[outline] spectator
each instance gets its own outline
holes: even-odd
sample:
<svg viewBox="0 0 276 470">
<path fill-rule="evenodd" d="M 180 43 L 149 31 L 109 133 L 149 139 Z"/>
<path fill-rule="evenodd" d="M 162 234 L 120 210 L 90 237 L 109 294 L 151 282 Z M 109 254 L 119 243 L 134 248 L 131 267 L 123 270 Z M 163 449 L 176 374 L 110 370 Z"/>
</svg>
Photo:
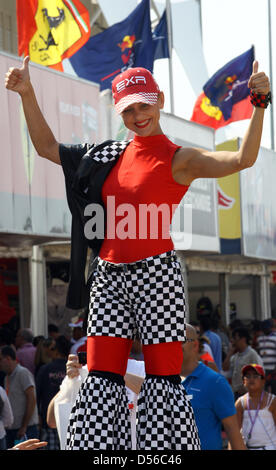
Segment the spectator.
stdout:
<svg viewBox="0 0 276 470">
<path fill-rule="evenodd" d="M 257 349 L 257 341 L 259 336 L 263 335 L 262 326 L 262 322 L 259 320 L 253 320 L 252 323 L 251 327 L 252 341 L 252 346 L 256 351 Z"/>
<path fill-rule="evenodd" d="M 265 380 L 265 372 L 262 366 L 255 364 L 248 364 L 242 368 L 242 373 L 244 385 L 247 392 L 236 401 L 236 405 L 238 420 L 245 441 L 248 448 L 254 450 L 276 450 L 276 396 L 268 393 L 264 390 Z"/>
<path fill-rule="evenodd" d="M 34 347 L 37 347 L 39 343 L 43 341 L 46 338 L 42 335 L 37 335 L 39 336 L 35 336 L 33 339 L 32 343 Z"/>
<path fill-rule="evenodd" d="M 5 389 L 9 399 L 14 417 L 13 425 L 7 430 L 7 447 L 9 448 L 13 447 L 15 440 L 19 440 L 23 438 L 38 438 L 38 417 L 36 401 L 34 378 L 28 369 L 17 363 L 15 350 L 10 346 L 3 346 L 0 351 L 0 369 L 6 371 L 5 384 Z"/>
<path fill-rule="evenodd" d="M 35 364 L 35 378 L 41 366 L 47 364 L 52 361 L 54 352 L 55 350 L 55 340 L 52 338 L 45 339 L 45 338 L 37 344 L 35 358 L 34 360 Z"/>
<path fill-rule="evenodd" d="M 0 450 L 4 450 L 7 449 L 6 442 L 6 433 L 5 428 L 11 426 L 13 422 L 14 419 L 13 414 L 9 400 L 6 393 L 4 389 L 0 386 Z"/>
<path fill-rule="evenodd" d="M 209 341 L 208 337 L 200 336 L 196 339 L 198 339 L 199 345 L 199 360 L 203 362 L 206 366 L 210 367 L 217 372 L 219 372 L 212 355 L 209 354 L 204 348 L 204 347 Z"/>
<path fill-rule="evenodd" d="M 193 326 L 198 336 L 200 336 L 200 323 L 197 321 L 190 321 L 190 325 Z"/>
<path fill-rule="evenodd" d="M 213 354 L 210 346 L 210 342 L 209 338 L 206 337 L 208 336 L 201 335 L 200 324 L 198 321 L 191 321 L 190 324 L 191 325 L 195 328 L 198 338 L 200 342 L 200 351 L 204 354 L 206 354 L 206 357 L 210 357 L 214 362 Z"/>
<path fill-rule="evenodd" d="M 50 360 L 47 362 L 51 362 L 51 360 L 53 360 L 55 356 L 55 349 L 56 341 L 51 337 L 47 338 L 46 338 L 43 343 L 43 347 L 44 347 L 46 355 Z"/>
<path fill-rule="evenodd" d="M 11 345 L 13 342 L 13 334 L 10 329 L 9 329 L 5 327 L 1 327 L 0 330 L 0 347 L 3 346 L 7 345 Z"/>
<path fill-rule="evenodd" d="M 143 360 L 128 359 L 127 370 L 124 379 L 126 387 L 131 424 L 131 432 L 132 450 L 136 450 L 136 422 L 137 400 L 145 375 L 145 364 Z M 69 355 L 67 366 L 67 374 L 62 384 L 61 389 L 57 395 L 53 397 L 48 407 L 47 416 L 47 423 L 49 427 L 56 428 L 59 417 L 56 421 L 55 401 L 60 399 L 60 396 L 66 395 L 66 390 L 70 389 L 70 393 L 71 401 L 75 401 L 74 392 L 77 393 L 76 389 L 72 394 L 72 389 L 69 383 L 71 379 L 81 376 L 81 380 L 77 383 L 80 388 L 81 383 L 87 377 L 88 371 L 87 365 L 82 366 L 79 362 L 78 356 L 74 355 Z M 65 413 L 63 411 L 62 418 L 62 423 L 59 423 L 59 435 L 61 443 L 61 448 L 65 450 L 66 444 L 66 434 L 62 431 L 68 426 L 69 416 L 66 417 Z M 67 395 L 66 401 L 68 401 L 68 397 Z M 137 344 L 139 341 L 137 338 Z"/>
<path fill-rule="evenodd" d="M 84 347 L 86 348 L 87 338 L 86 334 L 83 329 L 83 321 L 81 318 L 77 318 L 79 319 L 74 323 L 69 323 L 69 325 L 72 329 L 72 339 L 73 344 L 71 347 L 70 354 L 77 354 L 78 351 L 79 353 L 79 348 Z M 80 350 L 84 350 L 83 348 Z"/>
<path fill-rule="evenodd" d="M 270 392 L 276 394 L 276 334 L 274 330 L 274 325 L 272 317 L 271 319 L 264 320 L 261 324 L 261 328 L 262 332 L 258 336 L 256 343 L 256 348 L 261 357 L 263 361 L 266 376 L 266 380 L 265 389 Z"/>
<path fill-rule="evenodd" d="M 210 345 L 215 362 L 217 367 L 220 372 L 222 368 L 222 346 L 220 337 L 215 333 L 211 330 L 211 320 L 209 316 L 203 316 L 200 318 L 200 322 L 201 334 L 208 337 L 210 341 Z"/>
<path fill-rule="evenodd" d="M 196 306 L 197 318 L 200 320 L 201 317 L 206 316 L 211 317 L 213 313 L 213 306 L 211 301 L 209 297 L 201 297 L 198 301 Z"/>
<path fill-rule="evenodd" d="M 268 319 L 263 321 L 261 327 L 264 335 L 259 335 L 257 339 L 257 350 L 262 359 L 266 375 L 273 373 L 276 367 L 276 334 L 273 330 L 273 324 L 272 319 Z"/>
<path fill-rule="evenodd" d="M 13 334 L 10 329 L 5 327 L 1 327 L 0 330 L 0 348 L 3 346 L 10 345 L 8 346 L 12 345 L 13 341 Z M 6 375 L 4 371 L 0 370 L 0 386 L 4 387 L 4 381 L 5 375 Z M 13 345 L 14 349 L 16 348 Z"/>
<path fill-rule="evenodd" d="M 186 391 L 190 398 L 193 409 L 201 443 L 201 450 L 222 450 L 222 424 L 226 432 L 232 449 L 235 450 L 244 450 L 245 446 L 239 430 L 232 390 L 227 381 L 223 376 L 203 364 L 198 362 L 198 353 L 199 345 L 196 333 L 194 329 L 191 325 L 187 325 L 187 340 L 183 344 L 183 360 L 181 376 L 186 378 L 182 383 Z"/>
<path fill-rule="evenodd" d="M 232 337 L 233 332 L 236 328 L 243 327 L 244 327 L 244 325 L 242 321 L 243 320 L 241 320 L 237 318 L 233 320 L 232 320 L 229 325 L 228 327 L 229 331 L 229 336 Z"/>
<path fill-rule="evenodd" d="M 59 450 L 59 441 L 57 433 L 55 429 L 50 429 L 47 424 L 47 412 L 48 406 L 53 397 L 58 393 L 61 384 L 66 374 L 66 364 L 70 349 L 70 341 L 65 336 L 61 335 L 55 340 L 55 357 L 51 362 L 41 367 L 37 375 L 36 379 L 37 395 L 38 409 L 41 420 L 42 432 L 43 440 L 47 441 L 48 443 L 46 450 Z"/>
<path fill-rule="evenodd" d="M 220 338 L 221 339 L 222 351 L 222 362 L 223 362 L 228 352 L 230 346 L 230 342 L 228 337 L 226 333 L 220 327 L 220 319 L 217 317 L 212 317 L 211 322 L 211 328 L 213 332 L 217 334 Z"/>
<path fill-rule="evenodd" d="M 52 324 L 49 324 L 48 327 L 48 335 L 49 337 L 55 339 L 53 340 L 58 339 L 56 338 L 60 335 L 59 330 L 59 329 L 56 325 Z"/>
<path fill-rule="evenodd" d="M 34 361 L 36 349 L 32 344 L 33 340 L 33 335 L 30 329 L 19 329 L 16 335 L 15 341 L 15 345 L 17 349 L 16 353 L 16 357 L 18 361 L 22 366 L 26 368 L 34 375 L 35 371 L 35 365 Z"/>
<path fill-rule="evenodd" d="M 228 377 L 230 378 L 233 392 L 236 399 L 245 393 L 241 371 L 243 366 L 250 363 L 257 363 L 263 365 L 262 361 L 260 357 L 254 349 L 249 345 L 250 341 L 250 334 L 248 329 L 244 327 L 239 327 L 234 330 L 232 334 L 231 344 L 232 344 L 226 357 L 223 363 L 223 371 L 228 371 Z"/>
</svg>

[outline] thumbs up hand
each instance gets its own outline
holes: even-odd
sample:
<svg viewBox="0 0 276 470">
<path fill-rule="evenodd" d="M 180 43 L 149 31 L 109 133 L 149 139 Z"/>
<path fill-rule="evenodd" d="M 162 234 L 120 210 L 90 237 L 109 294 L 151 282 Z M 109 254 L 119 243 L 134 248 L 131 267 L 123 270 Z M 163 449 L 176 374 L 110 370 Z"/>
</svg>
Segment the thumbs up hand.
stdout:
<svg viewBox="0 0 276 470">
<path fill-rule="evenodd" d="M 269 79 L 264 72 L 258 72 L 258 65 L 259 67 L 258 61 L 254 60 L 252 68 L 252 73 L 248 82 L 248 87 L 252 89 L 252 91 L 258 94 L 268 94 L 270 90 L 270 84 Z"/>
<path fill-rule="evenodd" d="M 6 74 L 5 85 L 7 89 L 12 91 L 17 92 L 22 95 L 26 91 L 28 90 L 30 83 L 30 79 L 29 68 L 28 64 L 30 59 L 29 56 L 26 56 L 23 61 L 22 68 L 17 68 L 11 67 Z"/>
</svg>

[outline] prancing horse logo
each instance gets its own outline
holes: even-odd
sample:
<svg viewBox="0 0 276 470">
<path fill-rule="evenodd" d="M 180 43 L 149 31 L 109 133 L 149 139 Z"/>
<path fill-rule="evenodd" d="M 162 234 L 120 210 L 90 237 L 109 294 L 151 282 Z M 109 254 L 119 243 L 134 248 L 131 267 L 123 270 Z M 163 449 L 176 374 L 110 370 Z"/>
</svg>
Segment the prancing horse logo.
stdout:
<svg viewBox="0 0 276 470">
<path fill-rule="evenodd" d="M 54 17 L 48 15 L 48 11 L 47 7 L 42 9 L 44 19 L 46 18 L 48 21 L 50 29 L 58 27 L 65 19 L 65 14 L 63 9 L 58 8 L 59 14 L 59 16 Z M 57 46 L 57 45 L 54 39 L 51 30 L 48 34 L 47 40 L 40 34 L 39 36 L 45 44 L 46 48 L 39 48 L 39 51 L 43 51 L 48 50 L 50 46 Z"/>
<path fill-rule="evenodd" d="M 51 67 L 61 63 L 64 58 L 70 57 L 80 47 L 86 42 L 90 35 L 89 13 L 81 4 L 78 0 L 37 0 L 37 7 L 34 19 L 37 28 L 29 42 L 29 51 L 30 59 L 34 62 Z"/>
</svg>

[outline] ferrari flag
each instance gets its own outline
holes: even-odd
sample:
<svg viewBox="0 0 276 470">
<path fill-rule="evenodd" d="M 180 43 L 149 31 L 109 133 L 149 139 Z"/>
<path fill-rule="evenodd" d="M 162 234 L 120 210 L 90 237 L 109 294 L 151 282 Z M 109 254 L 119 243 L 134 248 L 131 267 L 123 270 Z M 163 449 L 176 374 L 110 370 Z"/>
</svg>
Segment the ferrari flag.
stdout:
<svg viewBox="0 0 276 470">
<path fill-rule="evenodd" d="M 79 0 L 27 0 L 17 0 L 18 47 L 18 55 L 29 55 L 31 61 L 46 66 L 60 70 L 63 70 L 62 65 L 62 60 L 70 57 L 80 48 L 86 43 L 90 36 L 90 29 L 89 12 Z"/>
</svg>

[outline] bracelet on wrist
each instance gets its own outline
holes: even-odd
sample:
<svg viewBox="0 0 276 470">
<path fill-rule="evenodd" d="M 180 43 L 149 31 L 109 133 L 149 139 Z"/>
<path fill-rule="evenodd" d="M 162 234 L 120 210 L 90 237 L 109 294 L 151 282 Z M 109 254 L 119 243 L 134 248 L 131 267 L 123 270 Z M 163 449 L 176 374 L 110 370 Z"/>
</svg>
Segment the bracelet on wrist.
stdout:
<svg viewBox="0 0 276 470">
<path fill-rule="evenodd" d="M 272 99 L 271 92 L 270 92 L 267 94 L 260 94 L 256 93 L 251 90 L 250 93 L 250 100 L 253 105 L 253 106 L 257 107 L 266 108 L 268 107 L 269 103 L 272 103 Z"/>
</svg>

